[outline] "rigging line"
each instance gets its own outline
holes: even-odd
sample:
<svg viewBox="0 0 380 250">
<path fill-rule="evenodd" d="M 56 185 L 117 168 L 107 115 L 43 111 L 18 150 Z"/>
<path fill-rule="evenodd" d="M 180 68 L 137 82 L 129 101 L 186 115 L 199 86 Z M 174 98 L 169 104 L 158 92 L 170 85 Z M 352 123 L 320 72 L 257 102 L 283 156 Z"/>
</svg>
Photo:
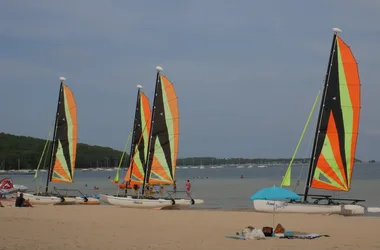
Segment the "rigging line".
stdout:
<svg viewBox="0 0 380 250">
<path fill-rule="evenodd" d="M 40 182 L 42 182 L 43 176 L 44 175 L 40 175 L 38 179 L 37 177 L 37 193 L 40 193 Z M 47 156 L 46 154 L 44 158 L 43 168 L 44 170 L 46 166 Z M 49 142 L 49 149 L 51 146 L 51 142 Z"/>
<path fill-rule="evenodd" d="M 309 155 L 311 154 L 310 150 L 311 152 L 312 141 L 314 137 L 313 138 L 313 133 L 310 133 L 307 145 L 308 145 L 303 155 Z M 293 191 L 296 191 L 300 183 L 300 180 L 305 167 L 306 165 L 307 167 L 308 163 L 305 163 L 301 164 L 301 170 L 298 176 L 296 183 L 296 185 Z M 322 90 L 319 90 L 319 94 L 321 91 Z M 314 127 L 313 127 L 314 129 L 316 128 Z"/>
<path fill-rule="evenodd" d="M 303 172 L 306 165 L 308 165 L 307 162 L 306 164 L 302 164 L 301 170 L 298 177 L 294 191 L 296 190 L 300 183 L 300 180 Z M 310 148 L 312 145 L 312 141 L 314 138 L 313 133 L 311 133 L 309 139 L 308 148 L 307 146 L 306 154 L 312 155 L 311 154 L 314 152 L 310 152 Z M 321 83 L 321 90 L 320 88 L 319 93 L 324 89 L 325 81 L 325 79 L 323 79 Z M 317 120 L 314 129 L 317 129 L 318 123 L 318 117 L 317 115 Z M 323 96 L 320 101 L 321 102 L 323 101 Z M 308 180 L 306 180 L 306 184 L 304 185 L 307 185 Z M 312 161 L 312 159 L 309 160 Z M 321 103 L 319 104 L 321 105 Z"/>
<path fill-rule="evenodd" d="M 38 174 L 42 160 L 44 157 L 44 162 L 42 166 L 42 169 L 45 169 L 46 165 L 47 156 L 46 152 L 48 152 L 50 151 L 51 143 L 50 139 L 52 131 L 54 127 L 54 123 L 53 123 L 49 131 L 48 136 L 45 143 L 44 148 L 39 161 L 34 177 L 32 181 L 35 181 L 36 179 L 37 193 L 40 193 L 40 182 L 42 182 L 43 175 L 38 175 Z M 45 150 L 47 149 L 48 151 Z"/>
<path fill-rule="evenodd" d="M 115 182 L 119 182 L 119 174 L 122 163 L 123 162 L 125 153 L 126 153 L 127 147 L 129 143 L 132 132 L 130 132 L 124 148 L 122 154 L 121 158 L 119 162 L 118 168 L 113 181 Z"/>
<path fill-rule="evenodd" d="M 54 126 L 53 124 L 49 131 L 48 136 L 44 145 L 44 147 L 40 158 L 39 161 L 36 171 L 34 176 L 33 181 L 38 177 L 38 173 L 42 160 L 45 155 L 45 154 L 47 147 L 48 143 L 49 145 L 49 140 L 51 136 L 51 134 Z"/>
<path fill-rule="evenodd" d="M 126 152 L 132 132 L 130 132 L 128 136 L 128 138 L 125 145 L 121 158 L 119 162 L 118 168 L 113 181 L 113 184 L 119 183 L 120 173 L 120 169 L 124 159 L 123 158 Z M 116 196 L 119 196 L 120 187 L 121 186 L 117 185 L 118 195 Z M 117 183 L 116 181 L 117 178 Z"/>
</svg>

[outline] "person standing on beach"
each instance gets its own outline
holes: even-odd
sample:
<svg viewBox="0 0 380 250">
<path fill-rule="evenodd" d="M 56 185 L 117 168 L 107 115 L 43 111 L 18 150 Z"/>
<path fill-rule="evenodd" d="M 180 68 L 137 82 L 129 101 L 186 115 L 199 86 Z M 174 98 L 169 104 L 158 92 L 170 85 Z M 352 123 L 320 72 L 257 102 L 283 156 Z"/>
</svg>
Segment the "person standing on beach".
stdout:
<svg viewBox="0 0 380 250">
<path fill-rule="evenodd" d="M 176 182 L 174 179 L 173 186 L 173 192 L 176 193 L 176 187 L 177 189 Z"/>
<path fill-rule="evenodd" d="M 139 187 L 136 183 L 135 185 L 134 183 L 133 188 L 135 192 L 135 196 L 138 196 L 138 193 Z"/>
<path fill-rule="evenodd" d="M 190 194 L 191 186 L 191 184 L 189 180 L 187 180 L 186 185 L 186 191 L 189 195 Z"/>
</svg>

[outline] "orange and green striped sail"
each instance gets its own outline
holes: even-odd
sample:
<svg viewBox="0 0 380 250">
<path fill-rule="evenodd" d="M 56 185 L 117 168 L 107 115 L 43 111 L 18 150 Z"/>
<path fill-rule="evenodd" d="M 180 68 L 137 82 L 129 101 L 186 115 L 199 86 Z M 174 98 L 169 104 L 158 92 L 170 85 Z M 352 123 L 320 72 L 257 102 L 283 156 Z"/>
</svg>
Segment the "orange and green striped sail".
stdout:
<svg viewBox="0 0 380 250">
<path fill-rule="evenodd" d="M 55 129 L 55 135 L 53 139 L 52 165 L 50 177 L 50 182 L 60 182 L 73 183 L 76 162 L 77 142 L 77 113 L 75 99 L 73 93 L 62 81 L 61 83 Z"/>
<path fill-rule="evenodd" d="M 131 187 L 135 184 L 139 185 L 144 182 L 145 173 L 146 157 L 148 153 L 148 145 L 150 129 L 150 118 L 151 114 L 149 101 L 145 94 L 139 89 L 137 99 L 134 126 L 131 145 L 130 157 L 128 170 L 124 180 L 128 183 L 129 181 L 129 187 Z"/>
<path fill-rule="evenodd" d="M 178 151 L 179 121 L 178 102 L 174 87 L 168 78 L 158 72 L 157 75 L 155 96 L 153 106 L 153 121 L 150 141 L 149 154 L 147 166 L 147 183 L 154 185 L 160 184 L 165 185 L 173 184 L 176 172 L 176 164 Z"/>
<path fill-rule="evenodd" d="M 357 62 L 349 46 L 335 33 L 334 35 L 326 80 L 319 118 L 311 163 L 311 170 L 308 181 L 310 187 L 327 190 L 346 191 L 350 190 L 352 175 L 354 167 L 355 154 L 358 135 L 361 99 L 360 95 L 361 89 Z"/>
</svg>

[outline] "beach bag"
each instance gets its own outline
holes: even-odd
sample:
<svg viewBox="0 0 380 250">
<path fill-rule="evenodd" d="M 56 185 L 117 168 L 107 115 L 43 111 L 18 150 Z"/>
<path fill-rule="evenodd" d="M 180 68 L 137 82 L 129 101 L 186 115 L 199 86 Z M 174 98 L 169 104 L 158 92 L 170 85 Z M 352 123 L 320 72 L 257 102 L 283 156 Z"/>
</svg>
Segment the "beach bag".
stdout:
<svg viewBox="0 0 380 250">
<path fill-rule="evenodd" d="M 285 232 L 285 228 L 280 224 L 278 224 L 275 229 L 274 232 L 276 234 L 284 234 Z"/>
<path fill-rule="evenodd" d="M 271 227 L 264 227 L 263 226 L 262 231 L 266 237 L 272 237 L 273 233 L 273 228 Z"/>
</svg>

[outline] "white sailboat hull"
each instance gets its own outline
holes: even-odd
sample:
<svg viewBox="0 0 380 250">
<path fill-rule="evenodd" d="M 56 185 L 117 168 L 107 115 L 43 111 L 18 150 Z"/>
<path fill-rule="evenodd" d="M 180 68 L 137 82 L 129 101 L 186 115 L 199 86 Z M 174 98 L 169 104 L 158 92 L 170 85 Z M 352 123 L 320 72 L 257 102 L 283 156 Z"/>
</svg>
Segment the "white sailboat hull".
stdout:
<svg viewBox="0 0 380 250">
<path fill-rule="evenodd" d="M 28 187 L 23 185 L 18 184 L 14 184 L 13 187 L 13 188 L 19 192 L 24 192 L 28 190 Z"/>
<path fill-rule="evenodd" d="M 92 205 L 96 204 L 100 204 L 99 200 L 95 198 L 89 197 L 85 199 L 86 198 L 80 197 L 65 197 L 49 196 L 37 195 L 26 193 L 24 193 L 24 197 L 25 199 L 29 199 L 29 202 L 33 205 L 53 205 L 62 203 L 65 204 Z"/>
<path fill-rule="evenodd" d="M 105 204 L 110 204 L 109 199 L 108 201 L 108 197 L 112 197 L 108 195 L 104 195 L 100 194 L 99 196 L 99 200 L 102 202 L 107 203 Z"/>
<path fill-rule="evenodd" d="M 133 198 L 130 196 L 124 197 L 120 197 L 109 195 L 100 195 L 100 201 L 113 205 L 118 206 L 134 208 L 154 208 L 159 209 L 169 207 L 173 207 L 173 208 L 177 207 L 188 206 L 196 204 L 202 204 L 204 201 L 200 199 L 191 200 L 189 199 L 174 199 L 174 201 L 169 199 L 143 199 Z"/>
<path fill-rule="evenodd" d="M 192 200 L 188 199 L 175 199 L 176 206 L 187 206 L 203 204 L 204 202 L 204 200 L 200 199 L 193 199 L 193 203 Z"/>
<path fill-rule="evenodd" d="M 60 203 L 64 202 L 60 197 L 54 196 L 43 196 L 26 193 L 22 194 L 27 201 L 29 198 L 29 202 L 33 205 L 51 205 Z M 69 201 L 74 202 L 74 198 L 70 199 L 68 199 Z M 65 200 L 66 202 L 66 199 Z"/>
<path fill-rule="evenodd" d="M 175 204 L 172 200 L 160 199 L 146 199 L 132 198 L 131 196 L 123 197 L 111 196 L 107 196 L 106 199 L 109 204 L 117 206 L 132 208 L 151 208 L 160 209 L 166 207 L 171 207 L 175 205 Z M 101 197 L 103 196 L 102 194 Z"/>
<path fill-rule="evenodd" d="M 307 203 L 292 203 L 280 201 L 266 200 L 254 200 L 253 203 L 254 210 L 258 212 L 263 212 L 274 213 L 274 203 L 276 206 L 275 213 L 295 213 L 318 214 L 337 214 L 349 216 L 363 215 L 366 214 L 366 207 L 359 205 L 344 204 L 340 205 L 330 205 Z"/>
</svg>

